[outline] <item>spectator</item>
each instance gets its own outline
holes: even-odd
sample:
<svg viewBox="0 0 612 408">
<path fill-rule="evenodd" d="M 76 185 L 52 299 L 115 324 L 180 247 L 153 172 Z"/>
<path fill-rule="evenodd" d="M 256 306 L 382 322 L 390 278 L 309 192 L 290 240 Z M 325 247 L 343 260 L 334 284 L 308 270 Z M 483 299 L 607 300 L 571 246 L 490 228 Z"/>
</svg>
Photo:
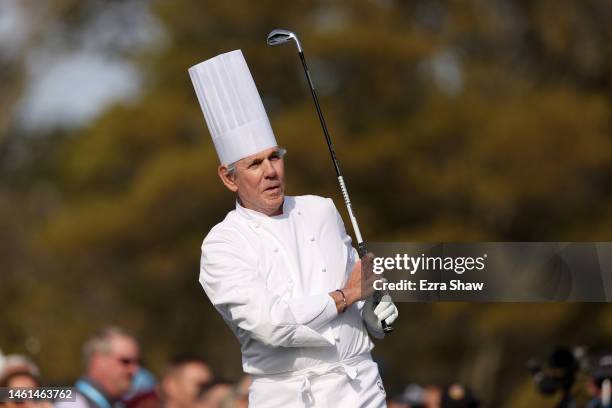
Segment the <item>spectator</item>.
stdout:
<svg viewBox="0 0 612 408">
<path fill-rule="evenodd" d="M 61 402 L 56 404 L 56 408 L 113 408 L 130 389 L 132 384 L 132 380 L 139 367 L 139 346 L 134 337 L 117 327 L 106 327 L 87 341 L 83 348 L 83 355 L 85 374 L 75 383 L 76 392 L 76 402 Z"/>
<path fill-rule="evenodd" d="M 452 384 L 443 391 L 441 403 L 441 408 L 479 408 L 479 403 L 474 396 L 469 388 L 463 386 L 459 384 Z"/>
<path fill-rule="evenodd" d="M 30 373 L 36 378 L 38 378 L 40 374 L 38 367 L 28 358 L 22 355 L 15 354 L 9 355 L 2 355 L 0 350 L 0 377 L 5 377 L 14 371 L 25 371 Z"/>
<path fill-rule="evenodd" d="M 420 385 L 416 384 L 408 384 L 402 392 L 388 399 L 387 404 L 387 408 L 424 408 L 423 402 L 424 390 Z"/>
<path fill-rule="evenodd" d="M 225 396 L 219 405 L 220 408 L 248 408 L 248 396 L 249 388 L 252 382 L 251 376 L 245 374 L 240 381 L 232 386 L 230 393 Z"/>
<path fill-rule="evenodd" d="M 213 381 L 213 374 L 205 360 L 194 356 L 184 356 L 175 358 L 169 366 L 161 382 L 161 391 L 164 408 L 190 408 L 194 406 L 202 389 Z"/>
<path fill-rule="evenodd" d="M 442 391 L 439 386 L 431 384 L 423 387 L 417 384 L 408 384 L 402 393 L 392 398 L 388 401 L 388 408 L 441 408 Z"/>
<path fill-rule="evenodd" d="M 204 387 L 197 401 L 196 408 L 226 408 L 229 404 L 229 407 L 233 408 L 232 384 L 230 382 L 222 380 L 215 380 Z"/>
<path fill-rule="evenodd" d="M 153 374 L 145 368 L 141 366 L 134 376 L 130 390 L 127 394 L 123 396 L 123 402 L 126 408 L 159 408 L 160 404 L 160 398 L 157 389 L 157 382 Z"/>
<path fill-rule="evenodd" d="M 252 379 L 250 375 L 244 375 L 240 381 L 234 384 L 223 380 L 216 380 L 209 383 L 202 388 L 196 404 L 196 408 L 246 408 L 249 406 L 248 401 L 248 394 Z"/>
<path fill-rule="evenodd" d="M 612 353 L 608 352 L 598 356 L 592 369 L 590 375 L 590 380 L 588 384 L 588 391 L 592 398 L 587 405 L 587 408 L 612 408 Z"/>
<path fill-rule="evenodd" d="M 38 370 L 28 359 L 28 365 L 16 366 L 5 366 L 3 370 L 2 376 L 0 376 L 0 388 L 27 388 L 27 389 L 40 387 L 41 383 L 37 374 Z M 48 401 L 38 401 L 33 399 L 13 400 L 7 399 L 4 403 L 0 404 L 4 408 L 53 408 L 53 405 Z"/>
</svg>

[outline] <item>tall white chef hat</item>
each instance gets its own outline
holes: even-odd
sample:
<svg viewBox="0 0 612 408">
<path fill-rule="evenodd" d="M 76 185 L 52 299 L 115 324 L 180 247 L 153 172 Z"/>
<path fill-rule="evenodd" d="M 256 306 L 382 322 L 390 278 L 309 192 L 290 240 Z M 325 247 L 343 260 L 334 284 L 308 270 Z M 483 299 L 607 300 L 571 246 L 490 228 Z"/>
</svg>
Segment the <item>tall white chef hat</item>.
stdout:
<svg viewBox="0 0 612 408">
<path fill-rule="evenodd" d="M 218 155 L 221 163 L 227 165 L 248 156 L 277 145 L 271 126 L 251 74 L 241 51 L 236 50 L 222 54 L 193 66 L 188 70 Z"/>
</svg>

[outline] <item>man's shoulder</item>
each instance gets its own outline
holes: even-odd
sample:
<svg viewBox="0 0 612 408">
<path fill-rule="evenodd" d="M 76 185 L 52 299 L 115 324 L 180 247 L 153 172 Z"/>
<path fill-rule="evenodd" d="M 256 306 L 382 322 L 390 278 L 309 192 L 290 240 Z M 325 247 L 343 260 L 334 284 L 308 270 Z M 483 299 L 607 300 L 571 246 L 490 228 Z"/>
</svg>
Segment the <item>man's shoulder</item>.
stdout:
<svg viewBox="0 0 612 408">
<path fill-rule="evenodd" d="M 230 239 L 234 238 L 236 234 L 240 234 L 240 230 L 245 226 L 239 220 L 236 210 L 231 210 L 222 221 L 213 226 L 204 239 L 203 244 L 212 241 Z"/>
<path fill-rule="evenodd" d="M 312 210 L 322 212 L 326 212 L 330 210 L 330 208 L 335 208 L 332 198 L 323 197 L 315 195 L 301 195 L 303 196 L 298 196 L 288 197 L 294 200 L 296 208 L 301 209 Z"/>
<path fill-rule="evenodd" d="M 234 244 L 238 244 L 246 239 L 249 231 L 249 223 L 235 210 L 231 210 L 222 221 L 216 224 L 209 232 L 203 240 L 202 246 L 213 243 L 223 242 Z M 313 195 L 302 195 L 298 196 L 285 196 L 290 208 L 294 208 L 309 216 L 313 220 L 328 217 L 334 217 L 336 210 L 333 200 L 329 198 Z"/>
</svg>

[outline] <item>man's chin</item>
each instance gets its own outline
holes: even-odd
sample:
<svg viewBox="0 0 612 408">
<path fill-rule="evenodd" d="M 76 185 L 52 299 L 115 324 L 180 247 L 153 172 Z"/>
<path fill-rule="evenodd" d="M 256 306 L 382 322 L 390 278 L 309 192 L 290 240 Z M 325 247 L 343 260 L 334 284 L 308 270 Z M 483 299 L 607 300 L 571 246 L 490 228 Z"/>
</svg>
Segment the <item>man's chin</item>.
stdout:
<svg viewBox="0 0 612 408">
<path fill-rule="evenodd" d="M 271 198 L 269 201 L 270 205 L 273 207 L 281 207 L 283 203 L 284 199 L 284 195 L 282 194 L 281 194 L 276 197 Z"/>
<path fill-rule="evenodd" d="M 267 198 L 267 205 L 270 210 L 280 210 L 282 207 L 284 200 L 284 195 L 282 192 L 277 195 L 274 195 Z"/>
<path fill-rule="evenodd" d="M 284 198 L 284 192 L 282 188 L 271 190 L 266 191 L 267 195 L 266 200 L 271 203 L 275 203 L 279 202 L 282 203 Z"/>
</svg>

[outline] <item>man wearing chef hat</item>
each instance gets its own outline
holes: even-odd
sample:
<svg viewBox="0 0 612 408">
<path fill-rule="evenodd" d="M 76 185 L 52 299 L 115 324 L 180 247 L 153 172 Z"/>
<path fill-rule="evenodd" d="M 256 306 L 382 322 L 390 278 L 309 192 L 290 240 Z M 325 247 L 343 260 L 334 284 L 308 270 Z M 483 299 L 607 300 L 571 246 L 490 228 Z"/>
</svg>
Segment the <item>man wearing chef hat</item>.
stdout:
<svg viewBox="0 0 612 408">
<path fill-rule="evenodd" d="M 391 325 L 399 315 L 393 302 L 383 302 L 374 308 L 371 294 L 374 277 L 371 270 L 372 254 L 363 259 L 363 269 L 340 216 L 331 199 L 314 196 L 284 196 L 284 150 L 277 143 L 256 87 L 241 51 L 235 50 L 218 56 L 191 67 L 189 73 L 221 163 L 218 170 L 222 183 L 236 194 L 236 208 L 209 232 L 202 245 L 200 282 L 209 298 L 241 343 L 243 370 L 254 378 L 249 393 L 249 407 L 385 407 L 385 392 L 377 368 L 370 355 L 373 344 L 366 331 L 379 338 L 384 336 L 381 320 Z"/>
</svg>

